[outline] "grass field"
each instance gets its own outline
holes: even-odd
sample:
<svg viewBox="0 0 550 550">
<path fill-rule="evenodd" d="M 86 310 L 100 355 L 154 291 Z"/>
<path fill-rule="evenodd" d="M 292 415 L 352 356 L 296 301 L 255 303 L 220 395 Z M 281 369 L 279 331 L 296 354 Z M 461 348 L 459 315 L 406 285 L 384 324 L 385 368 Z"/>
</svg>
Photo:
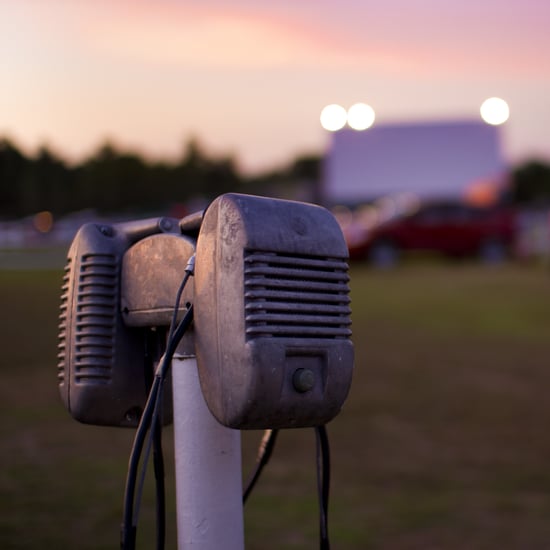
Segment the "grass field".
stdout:
<svg viewBox="0 0 550 550">
<path fill-rule="evenodd" d="M 351 394 L 341 415 L 329 425 L 333 465 L 329 525 L 333 549 L 533 549 L 550 547 L 550 274 L 535 266 L 510 266 L 492 269 L 465 263 L 410 263 L 390 272 L 377 272 L 360 265 L 352 268 L 353 328 L 357 362 Z M 56 384 L 56 343 L 60 271 L 0 271 L 0 365 L 2 380 L 0 387 L 0 549 L 76 548 L 97 549 L 118 547 L 120 513 L 127 463 L 133 431 L 80 425 L 71 419 L 61 405 Z M 308 549 L 318 547 L 313 430 L 283 431 L 274 455 L 245 509 L 247 549 Z M 151 487 L 147 487 L 138 537 L 138 548 L 152 548 L 153 502 Z M 165 432 L 169 490 L 168 547 L 175 548 L 175 519 L 171 454 L 171 429 Z M 252 466 L 260 432 L 243 433 L 243 459 L 245 472 Z"/>
</svg>

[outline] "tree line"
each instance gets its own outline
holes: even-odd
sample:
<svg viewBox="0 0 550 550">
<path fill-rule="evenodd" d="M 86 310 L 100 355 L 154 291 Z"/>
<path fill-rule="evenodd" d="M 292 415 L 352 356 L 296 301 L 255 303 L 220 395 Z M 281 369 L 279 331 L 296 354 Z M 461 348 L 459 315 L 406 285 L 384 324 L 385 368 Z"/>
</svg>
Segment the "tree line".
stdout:
<svg viewBox="0 0 550 550">
<path fill-rule="evenodd" d="M 44 146 L 33 156 L 26 155 L 9 139 L 0 139 L 0 218 L 21 218 L 47 209 L 55 216 L 90 208 L 102 214 L 116 213 L 167 212 L 173 204 L 185 204 L 195 199 L 206 202 L 221 194 L 231 191 L 274 196 L 291 196 L 297 182 L 306 183 L 313 187 L 321 180 L 321 155 L 299 156 L 283 168 L 252 177 L 241 174 L 234 159 L 228 156 L 216 157 L 207 154 L 195 139 L 188 142 L 180 159 L 172 162 L 148 160 L 133 152 L 122 151 L 107 142 L 90 157 L 75 165 L 71 165 Z M 511 168 L 508 199 L 513 205 L 550 204 L 550 165 L 543 161 L 533 160 Z"/>
<path fill-rule="evenodd" d="M 540 160 L 531 160 L 520 165 L 514 168 L 511 173 L 510 184 L 510 199 L 513 204 L 522 205 L 539 205 L 547 207 L 550 206 L 550 164 Z"/>
<path fill-rule="evenodd" d="M 123 151 L 108 143 L 104 144 L 90 157 L 73 166 L 44 146 L 33 156 L 26 155 L 13 142 L 0 138 L 0 218 L 19 218 L 46 210 L 56 216 L 91 208 L 102 214 L 125 213 L 167 212 L 173 206 L 195 200 L 206 202 L 227 191 L 271 195 L 278 194 L 282 188 L 291 186 L 297 179 L 315 181 L 319 178 L 320 158 L 314 155 L 299 157 L 283 168 L 254 177 L 241 174 L 234 159 L 228 156 L 216 157 L 207 154 L 195 139 L 188 142 L 180 159 L 173 161 L 151 161 L 136 153 Z"/>
</svg>

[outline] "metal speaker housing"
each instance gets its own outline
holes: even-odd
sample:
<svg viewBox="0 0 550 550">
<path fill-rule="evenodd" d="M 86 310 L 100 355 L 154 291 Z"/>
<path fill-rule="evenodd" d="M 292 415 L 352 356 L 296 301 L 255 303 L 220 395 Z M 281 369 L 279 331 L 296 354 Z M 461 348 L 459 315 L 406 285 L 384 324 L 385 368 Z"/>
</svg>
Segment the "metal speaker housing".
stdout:
<svg viewBox="0 0 550 550">
<path fill-rule="evenodd" d="M 69 249 L 63 282 L 60 310 L 57 371 L 60 394 L 67 409 L 76 420 L 89 424 L 132 427 L 137 425 L 146 400 L 151 379 L 154 359 L 146 330 L 127 327 L 123 320 L 120 304 L 121 264 L 124 253 L 133 243 L 150 234 L 165 232 L 179 232 L 178 221 L 165 218 L 111 225 L 89 223 L 80 228 Z M 171 410 L 165 411 L 165 423 L 171 416 Z"/>
<path fill-rule="evenodd" d="M 322 207 L 304 203 L 227 193 L 217 198 L 205 212 L 197 242 L 194 297 L 195 311 L 195 343 L 201 386 L 207 405 L 220 423 L 233 428 L 285 428 L 321 425 L 332 419 L 340 410 L 348 394 L 352 377 L 354 354 L 351 339 L 351 316 L 349 292 L 348 251 L 340 228 L 332 214 Z"/>
</svg>

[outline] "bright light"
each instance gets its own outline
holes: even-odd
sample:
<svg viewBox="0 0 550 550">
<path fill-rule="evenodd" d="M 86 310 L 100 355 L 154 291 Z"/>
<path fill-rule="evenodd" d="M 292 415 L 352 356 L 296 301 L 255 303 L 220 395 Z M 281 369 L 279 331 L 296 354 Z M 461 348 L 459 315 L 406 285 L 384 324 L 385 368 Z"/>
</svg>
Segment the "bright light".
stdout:
<svg viewBox="0 0 550 550">
<path fill-rule="evenodd" d="M 361 227 L 367 230 L 371 229 L 377 225 L 378 221 L 378 210 L 372 205 L 368 204 L 362 206 L 358 209 L 356 214 L 357 220 Z"/>
<path fill-rule="evenodd" d="M 464 194 L 466 201 L 473 206 L 486 207 L 495 204 L 499 198 L 501 189 L 499 188 L 498 181 L 488 180 L 478 180 L 469 185 Z"/>
<path fill-rule="evenodd" d="M 375 113 L 372 107 L 363 103 L 358 103 L 350 107 L 347 114 L 347 121 L 350 127 L 356 130 L 365 130 L 373 125 L 375 118 Z"/>
<path fill-rule="evenodd" d="M 339 224 L 343 228 L 348 227 L 352 222 L 353 215 L 351 211 L 348 207 L 344 206 L 337 205 L 332 209 L 332 213 Z"/>
<path fill-rule="evenodd" d="M 36 229 L 38 231 L 41 233 L 47 233 L 51 231 L 53 227 L 53 216 L 51 212 L 47 211 L 43 211 L 38 213 L 34 216 L 33 222 Z"/>
<path fill-rule="evenodd" d="M 346 110 L 341 106 L 337 104 L 331 104 L 323 108 L 320 118 L 321 124 L 324 129 L 332 132 L 340 130 L 345 126 L 347 118 Z"/>
<path fill-rule="evenodd" d="M 500 125 L 507 121 L 509 117 L 509 106 L 502 98 L 493 97 L 484 101 L 480 109 L 482 119 L 487 123 L 493 125 Z"/>
<path fill-rule="evenodd" d="M 407 215 L 411 215 L 415 213 L 419 210 L 421 203 L 419 197 L 413 193 L 407 192 L 403 192 L 395 195 L 395 200 L 397 208 L 399 214 Z"/>
<path fill-rule="evenodd" d="M 397 205 L 395 200 L 392 196 L 388 195 L 383 197 L 382 197 L 375 202 L 375 206 L 377 209 L 380 222 L 384 222 L 389 220 L 396 216 L 397 212 Z"/>
</svg>

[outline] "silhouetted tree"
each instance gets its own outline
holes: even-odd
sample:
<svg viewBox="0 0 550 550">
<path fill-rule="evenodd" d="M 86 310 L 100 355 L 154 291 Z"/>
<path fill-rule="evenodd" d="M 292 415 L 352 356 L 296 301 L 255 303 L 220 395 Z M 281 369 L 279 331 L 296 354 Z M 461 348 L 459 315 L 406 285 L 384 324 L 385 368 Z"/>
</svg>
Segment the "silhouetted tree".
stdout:
<svg viewBox="0 0 550 550">
<path fill-rule="evenodd" d="M 192 199 L 210 200 L 223 193 L 234 191 L 278 197 L 294 198 L 317 201 L 315 190 L 320 180 L 322 157 L 313 154 L 299 156 L 284 166 L 253 177 L 240 176 L 235 160 L 231 156 L 214 157 L 207 154 L 196 139 L 190 139 L 185 145 L 180 159 L 174 162 L 152 162 L 135 153 L 119 151 L 113 144 L 105 143 L 89 158 L 74 167 L 69 166 L 46 147 L 41 148 L 35 157 L 28 157 L 6 138 L 0 140 L 0 217 L 21 217 L 43 210 L 50 210 L 58 215 L 86 208 L 95 208 L 100 213 L 123 212 L 168 212 L 173 204 L 184 204 Z M 542 161 L 534 160 L 512 169 L 510 199 L 515 204 L 550 203 L 550 166 Z"/>
<path fill-rule="evenodd" d="M 196 139 L 191 139 L 187 143 L 182 160 L 176 169 L 180 185 L 185 189 L 186 197 L 201 196 L 208 200 L 212 199 L 221 194 L 231 191 L 238 191 L 242 184 L 242 180 L 238 174 L 234 160 L 230 157 L 214 158 L 207 156 Z"/>
<path fill-rule="evenodd" d="M 309 155 L 300 156 L 293 161 L 289 170 L 291 175 L 296 178 L 312 181 L 319 181 L 321 176 L 321 165 L 322 159 L 320 155 L 315 155 L 311 154 Z"/>
<path fill-rule="evenodd" d="M 544 163 L 540 161 L 530 161 L 516 168 L 512 171 L 511 184 L 511 200 L 516 204 L 522 205 L 531 203 L 550 203 L 550 165 Z"/>
<path fill-rule="evenodd" d="M 67 212 L 72 206 L 72 184 L 73 172 L 67 168 L 64 162 L 44 145 L 38 152 L 37 156 L 29 163 L 27 172 L 23 181 L 21 190 L 23 194 L 22 201 L 30 213 L 45 210 L 49 210 L 56 214 Z"/>
<path fill-rule="evenodd" d="M 12 142 L 7 139 L 0 139 L 0 215 L 8 217 L 15 217 L 25 215 L 26 211 L 24 203 L 21 198 L 21 186 L 26 176 L 30 162 L 15 146 Z"/>
<path fill-rule="evenodd" d="M 96 154 L 81 165 L 77 171 L 77 193 L 76 202 L 83 208 L 94 208 L 102 212 L 109 212 L 134 209 L 149 199 L 151 194 L 147 192 L 147 167 L 142 159 L 135 155 L 126 153 L 119 153 L 111 144 L 105 143 Z"/>
</svg>

